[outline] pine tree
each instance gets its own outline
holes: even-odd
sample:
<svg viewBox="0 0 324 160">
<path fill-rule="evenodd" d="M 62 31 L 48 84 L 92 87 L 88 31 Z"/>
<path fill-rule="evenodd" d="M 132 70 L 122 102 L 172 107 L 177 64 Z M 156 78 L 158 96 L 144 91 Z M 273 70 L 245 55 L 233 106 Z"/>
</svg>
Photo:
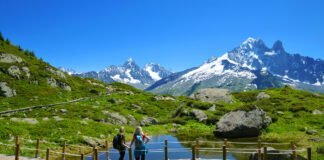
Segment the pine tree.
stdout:
<svg viewBox="0 0 324 160">
<path fill-rule="evenodd" d="M 4 39 L 1 32 L 0 33 L 0 41 L 4 41 Z"/>
</svg>

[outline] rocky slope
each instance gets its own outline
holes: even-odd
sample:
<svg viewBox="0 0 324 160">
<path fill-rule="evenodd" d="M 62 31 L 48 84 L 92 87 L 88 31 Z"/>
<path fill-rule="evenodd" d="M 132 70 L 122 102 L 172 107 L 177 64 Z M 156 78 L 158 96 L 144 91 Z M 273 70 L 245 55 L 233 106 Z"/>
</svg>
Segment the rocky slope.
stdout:
<svg viewBox="0 0 324 160">
<path fill-rule="evenodd" d="M 201 88 L 226 88 L 232 91 L 239 91 L 277 87 L 287 84 L 294 86 L 297 88 L 313 91 L 324 92 L 324 61 L 319 59 L 314 59 L 309 57 L 305 57 L 298 54 L 291 54 L 285 51 L 283 47 L 282 42 L 278 41 L 270 48 L 266 46 L 262 40 L 258 39 L 249 38 L 239 46 L 230 51 L 218 58 L 212 58 L 200 66 L 189 70 L 176 73 L 159 81 L 147 88 L 147 90 L 156 93 L 167 93 L 175 95 L 189 95 Z"/>
<path fill-rule="evenodd" d="M 0 40 L 0 111 L 24 107 L 28 106 L 53 103 L 59 101 L 64 101 L 82 97 L 98 95 L 99 92 L 104 92 L 105 88 L 104 84 L 98 81 L 71 76 L 65 73 L 36 57 L 33 52 L 21 49 L 19 46 L 15 46 L 8 40 Z"/>
</svg>

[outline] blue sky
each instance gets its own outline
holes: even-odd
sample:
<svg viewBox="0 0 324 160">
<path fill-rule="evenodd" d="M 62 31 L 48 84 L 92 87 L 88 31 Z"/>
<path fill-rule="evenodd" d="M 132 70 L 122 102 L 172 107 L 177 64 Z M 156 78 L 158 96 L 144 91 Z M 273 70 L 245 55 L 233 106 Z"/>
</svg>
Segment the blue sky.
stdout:
<svg viewBox="0 0 324 160">
<path fill-rule="evenodd" d="M 316 58 L 324 59 L 324 1 L 298 0 L 221 0 L 92 0 L 0 0 L 0 32 L 15 44 L 19 44 L 24 48 L 35 51 L 36 55 L 55 66 L 62 66 L 80 71 L 99 70 L 111 64 L 117 65 L 123 63 L 130 56 L 141 66 L 149 62 L 154 62 L 174 71 L 178 71 L 199 65 L 212 56 L 219 56 L 225 52 L 237 46 L 248 37 L 262 38 L 269 47 L 276 40 L 281 40 L 288 52 L 300 54 Z"/>
</svg>

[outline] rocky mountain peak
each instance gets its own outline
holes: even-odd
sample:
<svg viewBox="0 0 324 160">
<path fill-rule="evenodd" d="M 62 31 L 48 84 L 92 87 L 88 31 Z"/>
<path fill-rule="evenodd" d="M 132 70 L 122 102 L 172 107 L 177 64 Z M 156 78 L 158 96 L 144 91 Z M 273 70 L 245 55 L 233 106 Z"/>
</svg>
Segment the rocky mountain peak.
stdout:
<svg viewBox="0 0 324 160">
<path fill-rule="evenodd" d="M 282 42 L 279 40 L 277 40 L 273 45 L 272 50 L 278 53 L 285 53 L 285 52 Z"/>
<path fill-rule="evenodd" d="M 240 46 L 240 48 L 247 49 L 254 49 L 252 48 L 257 47 L 261 46 L 261 47 L 265 46 L 264 42 L 260 39 L 257 39 L 250 37 L 246 39 Z"/>
</svg>

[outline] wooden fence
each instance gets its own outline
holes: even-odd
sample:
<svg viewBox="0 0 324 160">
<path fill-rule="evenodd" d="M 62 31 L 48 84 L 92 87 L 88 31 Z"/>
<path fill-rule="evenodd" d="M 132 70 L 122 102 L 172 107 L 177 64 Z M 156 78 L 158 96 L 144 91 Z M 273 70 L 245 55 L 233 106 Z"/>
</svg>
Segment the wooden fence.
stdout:
<svg viewBox="0 0 324 160">
<path fill-rule="evenodd" d="M 280 144 L 278 143 L 267 143 L 263 142 L 263 144 L 259 139 L 257 143 L 251 142 L 230 142 L 225 139 L 222 141 L 214 142 L 216 141 L 203 141 L 206 142 L 212 142 L 217 143 L 223 146 L 220 148 L 204 148 L 200 146 L 201 142 L 198 138 L 196 141 L 190 141 L 194 144 L 191 148 L 192 160 L 197 160 L 199 156 L 199 152 L 205 149 L 213 150 L 217 152 L 222 153 L 222 159 L 225 160 L 227 159 L 227 153 L 247 153 L 243 150 L 248 150 L 252 151 L 257 154 L 258 160 L 268 160 L 268 154 L 267 144 Z M 57 152 L 53 151 L 49 148 L 46 149 L 46 153 L 45 158 L 46 160 L 50 160 L 50 153 L 55 153 L 61 155 L 61 160 L 66 160 L 66 156 L 71 156 L 78 157 L 82 160 L 85 158 L 85 154 L 83 153 L 79 155 L 75 154 L 67 153 L 65 148 L 68 146 L 66 142 L 64 142 L 62 148 L 62 152 Z M 227 147 L 229 144 L 258 144 L 256 149 L 232 148 Z M 297 160 L 297 151 L 303 151 L 301 150 L 297 150 L 295 144 L 291 143 L 291 150 L 277 150 L 279 151 L 283 151 L 286 153 L 291 155 L 292 160 Z M 15 139 L 15 160 L 20 160 L 20 156 L 21 148 L 18 135 Z M 40 144 L 41 142 L 38 138 L 35 143 L 35 149 L 29 148 L 24 148 L 35 152 L 35 158 L 39 158 L 40 153 Z M 164 148 L 157 152 L 164 152 L 164 160 L 169 160 L 169 150 L 168 143 L 169 143 L 166 139 L 164 142 Z M 99 147 L 92 147 L 92 160 L 99 160 Z M 101 151 L 101 153 L 105 153 L 105 160 L 109 160 L 109 145 L 108 141 L 105 141 L 104 151 Z M 312 151 L 311 147 L 306 148 L 307 154 L 307 160 L 311 160 L 312 156 Z M 128 148 L 129 156 L 129 160 L 133 160 L 132 148 Z M 171 142 L 174 143 L 182 143 L 180 142 Z M 79 147 L 84 147 L 83 145 Z M 265 145 L 262 147 L 260 146 Z M 262 152 L 263 149 L 263 154 Z"/>
</svg>

